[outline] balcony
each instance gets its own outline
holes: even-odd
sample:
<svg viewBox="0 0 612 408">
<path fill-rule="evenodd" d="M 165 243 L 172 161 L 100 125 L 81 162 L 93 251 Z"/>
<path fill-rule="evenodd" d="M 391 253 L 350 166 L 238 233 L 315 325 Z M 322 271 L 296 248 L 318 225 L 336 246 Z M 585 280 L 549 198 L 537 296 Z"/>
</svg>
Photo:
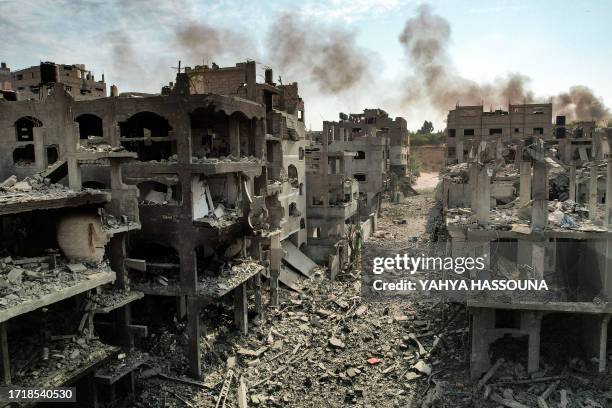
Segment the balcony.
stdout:
<svg viewBox="0 0 612 408">
<path fill-rule="evenodd" d="M 332 219 L 341 219 L 345 220 L 355 215 L 358 209 L 358 205 L 356 200 L 352 200 L 349 202 L 343 203 L 331 206 L 315 205 L 309 205 L 307 208 L 308 218 Z"/>
</svg>

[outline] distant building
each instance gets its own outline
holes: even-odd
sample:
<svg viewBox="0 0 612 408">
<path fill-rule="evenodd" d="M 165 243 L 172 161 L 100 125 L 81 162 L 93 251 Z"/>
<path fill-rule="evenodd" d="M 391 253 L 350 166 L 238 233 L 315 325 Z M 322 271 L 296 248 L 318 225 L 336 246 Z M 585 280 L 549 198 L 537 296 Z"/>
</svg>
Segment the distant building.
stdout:
<svg viewBox="0 0 612 408">
<path fill-rule="evenodd" d="M 41 99 L 55 83 L 61 83 L 69 94 L 76 100 L 84 100 L 102 98 L 107 96 L 106 89 L 106 84 L 102 74 L 102 80 L 96 81 L 94 75 L 86 69 L 85 65 L 81 64 L 65 65 L 67 64 L 57 64 L 50 62 L 44 62 L 39 65 L 11 72 L 4 62 L 0 70 L 0 81 L 4 89 L 11 89 L 17 92 L 19 100 Z M 7 87 L 6 81 L 10 81 Z"/>
<path fill-rule="evenodd" d="M 11 74 L 10 69 L 4 61 L 0 65 L 0 90 L 11 90 Z"/>
<path fill-rule="evenodd" d="M 482 105 L 472 106 L 458 106 L 449 112 L 447 120 L 447 148 L 446 157 L 448 163 L 459 163 L 466 162 L 470 154 L 475 155 L 474 149 L 481 140 L 490 142 L 493 138 L 498 140 L 500 148 L 505 145 L 527 140 L 535 136 L 544 139 L 552 138 L 552 104 L 547 102 L 542 104 L 522 104 L 516 105 L 510 104 L 508 110 L 498 109 L 494 111 L 485 112 Z"/>
</svg>

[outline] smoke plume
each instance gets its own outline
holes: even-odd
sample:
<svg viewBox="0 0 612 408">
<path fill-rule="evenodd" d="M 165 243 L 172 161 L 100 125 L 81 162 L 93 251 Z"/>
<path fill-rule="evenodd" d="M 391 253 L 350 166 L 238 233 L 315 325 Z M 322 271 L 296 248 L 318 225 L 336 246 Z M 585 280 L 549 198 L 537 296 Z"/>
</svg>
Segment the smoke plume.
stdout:
<svg viewBox="0 0 612 408">
<path fill-rule="evenodd" d="M 478 83 L 460 76 L 447 51 L 451 34 L 450 23 L 442 17 L 433 13 L 430 5 L 420 5 L 416 16 L 407 20 L 399 39 L 415 72 L 407 80 L 407 85 L 401 101 L 405 104 L 428 100 L 432 107 L 442 114 L 457 105 L 479 105 L 504 106 L 510 103 L 525 103 L 547 100 L 547 98 L 536 98 L 529 87 L 530 78 L 519 73 L 512 73 L 503 78 L 499 78 L 492 83 Z M 600 99 L 594 96 L 591 90 L 582 86 L 574 86 L 566 93 L 553 97 L 554 107 L 560 114 L 566 114 L 569 120 L 603 120 L 609 116 L 609 112 Z"/>
<path fill-rule="evenodd" d="M 569 121 L 584 120 L 591 120 L 598 121 L 610 119 L 610 111 L 605 105 L 602 99 L 595 96 L 590 88 L 580 85 L 570 87 L 569 92 L 561 93 L 553 98 L 553 105 L 559 115 L 565 115 Z"/>
<path fill-rule="evenodd" d="M 183 55 L 196 63 L 206 62 L 227 55 L 234 57 L 242 57 L 240 53 L 253 50 L 252 44 L 248 37 L 238 32 L 222 28 L 214 27 L 208 24 L 201 22 L 192 21 L 187 24 L 176 27 L 175 32 L 175 39 L 177 44 Z"/>
<path fill-rule="evenodd" d="M 267 54 L 270 60 L 283 72 L 294 78 L 305 78 L 315 83 L 321 93 L 330 94 L 341 92 L 350 89 L 369 76 L 370 61 L 366 52 L 356 45 L 354 33 L 347 31 L 328 27 L 287 14 L 281 14 L 269 29 L 268 39 L 267 43 L 269 48 Z"/>
</svg>

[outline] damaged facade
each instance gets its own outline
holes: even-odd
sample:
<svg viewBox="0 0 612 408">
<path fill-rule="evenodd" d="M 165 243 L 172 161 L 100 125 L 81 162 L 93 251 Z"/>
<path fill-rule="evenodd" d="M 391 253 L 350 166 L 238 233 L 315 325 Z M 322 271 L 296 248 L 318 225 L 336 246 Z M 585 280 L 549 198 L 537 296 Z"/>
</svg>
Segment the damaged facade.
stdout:
<svg viewBox="0 0 612 408">
<path fill-rule="evenodd" d="M 477 379 L 491 368 L 492 362 L 500 357 L 499 350 L 514 342 L 518 356 L 526 356 L 528 374 L 540 371 L 542 355 L 563 326 L 563 338 L 573 339 L 566 352 L 597 362 L 599 372 L 605 372 L 608 356 L 609 323 L 612 313 L 608 300 L 612 295 L 612 265 L 610 258 L 612 204 L 605 198 L 612 195 L 612 163 L 607 154 L 609 148 L 605 130 L 595 129 L 590 132 L 567 131 L 563 117 L 558 117 L 553 131 L 550 105 L 510 105 L 510 113 L 497 111 L 481 116 L 481 107 L 462 107 L 449 112 L 447 160 L 457 163 L 446 167 L 441 173 L 442 180 L 437 189 L 437 197 L 442 203 L 451 256 L 484 256 L 496 269 L 493 273 L 507 279 L 547 281 L 549 289 L 544 297 L 522 298 L 510 293 L 506 296 L 470 296 L 467 301 L 471 316 L 471 377 Z M 516 109 L 520 119 L 516 121 L 511 113 Z M 469 138 L 463 137 L 468 128 Z M 572 129 L 583 128 L 581 123 Z"/>
<path fill-rule="evenodd" d="M 186 68 L 160 95 L 114 96 L 79 101 L 66 84 L 56 83 L 41 100 L 0 101 L 0 179 L 4 180 L 0 205 L 10 208 L 2 213 L 5 229 L 21 222 L 26 227 L 2 246 L 2 270 L 7 273 L 4 289 L 15 293 L 9 302 L 0 306 L 6 317 L 2 326 L 3 337 L 12 339 L 18 332 L 20 317 L 46 319 L 42 308 L 76 296 L 82 315 L 60 332 L 41 333 L 48 339 L 60 338 L 96 360 L 87 362 L 87 388 L 97 381 L 112 388 L 119 381 L 133 381 L 132 371 L 141 364 L 133 336 L 147 336 L 149 326 L 157 323 L 148 311 L 157 304 L 171 309 L 185 325 L 189 371 L 195 378 L 201 376 L 206 332 L 200 319 L 220 306 L 233 310 L 234 324 L 240 332 L 247 333 L 249 315 L 263 313 L 262 276 L 266 278 L 270 304 L 277 305 L 280 282 L 291 288 L 300 277 L 309 277 L 317 266 L 304 252 L 327 261 L 332 254 L 321 256 L 323 245 L 335 246 L 348 221 L 357 213 L 357 182 L 338 173 L 324 206 L 307 194 L 306 150 L 310 142 L 305 138 L 304 103 L 299 96 L 297 83 L 282 85 L 273 82 L 271 69 L 265 71 L 265 83 L 256 83 L 256 63 L 248 62 L 225 68 L 201 66 Z M 21 281 L 53 286 L 72 277 L 83 283 L 75 289 L 69 285 L 47 300 L 44 287 L 30 298 L 18 285 Z M 10 368 L 23 370 L 20 358 L 3 342 L 4 382 L 18 383 Z M 55 343 L 45 343 L 28 366 L 44 367 L 48 348 L 54 357 Z M 307 252 L 308 231 L 323 230 L 331 238 L 317 247 L 317 241 L 328 237 L 313 232 L 313 247 Z M 30 246 L 34 227 L 39 219 L 47 220 L 40 226 L 45 233 Z M 341 244 L 331 257 L 337 264 L 349 251 Z M 106 375 L 113 364 L 122 364 L 121 375 Z M 95 306 L 96 299 L 114 299 L 117 304 Z M 56 377 L 58 385 L 70 383 L 72 376 Z M 325 218 L 339 207 L 339 217 Z M 68 352 L 76 360 L 77 352 Z M 133 388 L 126 395 L 133 397 Z"/>
<path fill-rule="evenodd" d="M 347 176 L 352 177 L 359 182 L 359 214 L 362 219 L 367 218 L 370 214 L 379 212 L 383 193 L 385 191 L 407 195 L 411 193 L 408 168 L 409 146 L 409 135 L 405 119 L 398 117 L 392 120 L 386 112 L 380 109 L 366 109 L 360 114 L 340 114 L 340 122 L 323 121 L 323 132 L 313 134 L 313 146 L 317 146 L 323 143 L 321 139 L 326 138 L 328 145 L 327 150 L 331 152 L 355 152 L 353 159 L 346 161 L 344 171 Z"/>
<path fill-rule="evenodd" d="M 82 100 L 99 98 L 107 96 L 106 85 L 103 74 L 101 80 L 96 80 L 94 74 L 86 68 L 84 64 L 58 64 L 51 62 L 41 62 L 40 65 L 13 71 L 3 61 L 0 70 L 0 90 L 12 91 L 16 93 L 19 100 L 42 99 L 47 96 L 55 84 L 62 84 L 65 91 L 69 93 L 75 100 Z"/>
<path fill-rule="evenodd" d="M 499 156 L 510 154 L 506 149 L 510 145 L 529 138 L 536 137 L 547 139 L 552 138 L 552 103 L 546 104 L 510 104 L 507 110 L 498 109 L 487 112 L 483 110 L 483 106 L 459 106 L 449 112 L 447 119 L 446 140 L 446 156 L 448 164 L 468 162 L 469 158 L 474 156 L 477 145 L 480 141 L 488 141 L 487 148 L 492 149 L 495 154 Z"/>
</svg>

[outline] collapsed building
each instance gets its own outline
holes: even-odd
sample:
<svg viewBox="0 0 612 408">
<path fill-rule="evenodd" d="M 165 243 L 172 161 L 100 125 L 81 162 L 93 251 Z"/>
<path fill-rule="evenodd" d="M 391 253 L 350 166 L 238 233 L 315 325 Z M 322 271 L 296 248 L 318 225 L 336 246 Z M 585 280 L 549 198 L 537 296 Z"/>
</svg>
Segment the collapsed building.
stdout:
<svg viewBox="0 0 612 408">
<path fill-rule="evenodd" d="M 612 283 L 610 256 L 612 204 L 605 198 L 612 195 L 612 166 L 606 132 L 600 129 L 584 132 L 585 123 L 568 130 L 563 117 L 558 117 L 553 128 L 550 105 L 531 105 L 510 105 L 510 113 L 498 111 L 481 115 L 481 107 L 461 107 L 449 113 L 447 159 L 452 163 L 442 171 L 437 197 L 442 203 L 449 249 L 453 256 L 485 256 L 491 274 L 484 279 L 501 278 L 523 280 L 545 280 L 550 288 L 545 295 L 521 297 L 510 292 L 487 296 L 472 293 L 466 301 L 471 315 L 471 377 L 478 378 L 489 369 L 506 345 L 514 342 L 515 357 L 526 359 L 528 373 L 538 372 L 549 343 L 554 343 L 561 329 L 563 339 L 573 339 L 566 345 L 568 354 L 582 356 L 596 363 L 600 373 L 606 370 L 610 330 Z"/>
<path fill-rule="evenodd" d="M 362 219 L 367 218 L 371 213 L 379 213 L 383 192 L 390 191 L 394 194 L 399 193 L 407 195 L 411 194 L 410 181 L 408 165 L 410 140 L 405 119 L 400 117 L 391 120 L 386 111 L 379 109 L 365 109 L 363 113 L 347 115 L 340 113 L 340 122 L 323 121 L 323 132 L 313 134 L 313 146 L 317 147 L 323 143 L 322 138 L 326 138 L 328 145 L 327 150 L 331 152 L 355 152 L 353 159 L 347 161 L 344 171 L 359 182 L 359 214 Z"/>
<path fill-rule="evenodd" d="M 307 187 L 308 244 L 305 252 L 317 263 L 327 265 L 332 279 L 344 268 L 350 263 L 352 247 L 355 239 L 352 235 L 355 225 L 360 225 L 358 213 L 359 182 L 350 175 L 350 164 L 358 153 L 343 151 L 329 151 L 328 132 L 323 132 L 321 144 L 306 150 L 307 180 Z M 376 215 L 372 214 L 367 221 L 368 225 L 374 222 Z"/>
<path fill-rule="evenodd" d="M 78 135 L 68 107 L 73 99 L 59 87 L 49 98 L 49 104 L 28 101 L 0 103 L 0 123 L 15 123 L 16 116 L 33 111 L 53 125 L 27 135 L 31 140 L 20 141 L 21 128 L 5 126 L 0 138 L 3 156 L 7 161 L 0 170 L 3 181 L 0 185 L 1 260 L 0 348 L 3 384 L 44 388 L 51 388 L 69 385 L 77 387 L 77 392 L 87 397 L 82 401 L 86 406 L 109 402 L 118 388 L 133 398 L 135 390 L 133 370 L 147 359 L 133 348 L 137 337 L 146 336 L 147 327 L 133 324 L 131 317 L 131 303 L 143 297 L 143 293 L 131 290 L 126 267 L 126 245 L 128 233 L 140 228 L 135 191 L 123 184 L 121 177 L 121 163 L 135 159 L 135 154 L 123 151 L 107 151 L 87 152 L 77 148 Z M 83 188 L 80 182 L 84 165 L 91 161 L 105 161 L 110 177 L 109 188 L 104 190 Z M 9 145 L 29 144 L 34 141 L 41 157 L 26 164 L 5 158 L 11 156 Z M 50 160 L 44 149 L 45 143 L 63 147 L 62 165 L 46 167 L 47 162 L 57 163 L 57 159 Z"/>
<path fill-rule="evenodd" d="M 304 254 L 308 237 L 307 211 L 306 146 L 303 100 L 299 97 L 297 84 L 274 84 L 271 70 L 265 70 L 265 83 L 257 83 L 255 62 L 248 62 L 225 68 L 204 66 L 188 67 L 159 95 L 126 95 L 77 100 L 64 83 L 56 82 L 40 99 L 0 101 L 0 179 L 6 180 L 0 187 L 0 206 L 11 207 L 1 213 L 7 239 L 1 248 L 4 290 L 13 294 L 0 307 L 0 314 L 5 315 L 0 333 L 4 339 L 14 339 L 20 328 L 27 327 L 35 345 L 40 347 L 27 362 L 2 341 L 4 383 L 19 383 L 9 370 L 18 370 L 17 378 L 29 367 L 41 373 L 67 355 L 75 362 L 58 364 L 67 370 L 82 366 L 76 357 L 89 355 L 78 375 L 89 389 L 99 382 L 113 388 L 122 381 L 133 382 L 132 372 L 144 361 L 136 357 L 139 336 L 147 336 L 149 327 L 156 324 L 151 308 L 164 307 L 186 324 L 186 352 L 191 375 L 198 378 L 202 372 L 202 347 L 206 342 L 201 317 L 219 306 L 233 310 L 234 326 L 245 334 L 249 317 L 263 312 L 262 276 L 266 279 L 270 304 L 277 305 L 279 283 L 292 287 L 297 278 L 311 275 L 317 265 Z M 61 309 L 70 297 L 77 298 L 82 319 L 64 319 L 65 327 L 37 332 L 36 327 L 53 327 L 48 313 L 56 302 Z M 54 376 L 53 386 L 75 383 L 72 372 Z M 79 353 L 68 350 L 60 358 L 55 338 L 80 349 Z M 339 226 L 327 227 L 321 218 L 310 229 L 338 230 Z M 40 319 L 41 325 L 20 325 L 22 319 Z M 356 183 L 348 181 L 351 199 L 356 199 Z M 37 292 L 30 291 L 30 282 L 36 283 Z M 121 364 L 120 371 L 110 364 Z"/>
<path fill-rule="evenodd" d="M 42 62 L 38 65 L 10 72 L 12 71 L 3 61 L 0 70 L 0 90 L 11 91 L 15 92 L 19 100 L 38 99 L 44 98 L 56 84 L 62 84 L 65 91 L 69 93 L 75 100 L 82 100 L 106 97 L 107 93 L 104 74 L 100 80 L 96 80 L 94 74 L 86 68 L 84 64 L 58 64 L 51 62 Z"/>
<path fill-rule="evenodd" d="M 483 106 L 459 106 L 449 112 L 447 119 L 446 140 L 446 160 L 448 164 L 467 162 L 469 158 L 474 156 L 476 147 L 481 140 L 490 140 L 495 143 L 488 143 L 488 148 L 498 151 L 498 155 L 511 154 L 511 151 L 503 150 L 509 146 L 531 137 L 538 137 L 546 139 L 552 138 L 552 103 L 542 104 L 510 104 L 508 110 L 498 109 L 487 112 L 483 110 Z"/>
</svg>

